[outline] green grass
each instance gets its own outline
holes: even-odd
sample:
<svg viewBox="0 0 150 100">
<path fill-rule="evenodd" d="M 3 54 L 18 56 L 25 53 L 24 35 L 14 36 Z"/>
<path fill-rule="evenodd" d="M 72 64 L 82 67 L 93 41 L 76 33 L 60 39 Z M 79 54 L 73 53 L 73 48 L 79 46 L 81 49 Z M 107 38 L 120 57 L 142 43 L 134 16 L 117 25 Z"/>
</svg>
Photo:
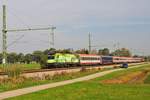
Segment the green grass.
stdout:
<svg viewBox="0 0 150 100">
<path fill-rule="evenodd" d="M 34 63 L 30 64 L 12 64 L 7 66 L 11 66 L 16 65 L 22 67 L 23 70 L 36 69 L 40 69 L 40 67 L 41 69 L 40 64 Z M 0 64 L 0 70 L 2 68 L 2 64 Z"/>
<path fill-rule="evenodd" d="M 7 100 L 149 100 L 150 96 L 150 86 L 148 85 L 112 85 L 104 85 L 97 82 L 83 82 L 81 83 L 77 83 L 61 87 L 61 88 L 59 87 L 42 91 L 31 94 L 26 95 L 13 98 Z"/>
<path fill-rule="evenodd" d="M 41 69 L 40 64 L 34 63 L 32 64 L 22 64 L 23 68 L 27 70 L 30 69 L 40 69 L 40 67 Z"/>
<path fill-rule="evenodd" d="M 150 84 L 150 73 L 145 80 L 144 83 L 146 84 Z"/>
<path fill-rule="evenodd" d="M 128 69 L 122 71 L 114 72 L 110 74 L 106 75 L 102 77 L 87 81 L 81 82 L 63 86 L 45 90 L 29 94 L 21 96 L 8 99 L 9 100 L 149 100 L 150 96 L 150 84 L 115 84 L 111 85 L 105 84 L 100 83 L 100 81 L 106 79 L 110 79 L 126 73 L 132 72 L 140 70 L 144 70 L 144 69 L 149 67 L 150 69 L 150 65 L 143 65 L 143 66 L 138 68 Z"/>
</svg>

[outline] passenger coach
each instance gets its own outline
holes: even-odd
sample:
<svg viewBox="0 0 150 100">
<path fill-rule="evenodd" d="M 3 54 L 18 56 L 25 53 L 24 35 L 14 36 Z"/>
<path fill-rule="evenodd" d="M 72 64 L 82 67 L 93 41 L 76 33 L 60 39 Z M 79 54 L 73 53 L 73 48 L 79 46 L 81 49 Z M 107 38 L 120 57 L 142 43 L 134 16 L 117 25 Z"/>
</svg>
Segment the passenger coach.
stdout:
<svg viewBox="0 0 150 100">
<path fill-rule="evenodd" d="M 102 62 L 102 64 L 105 64 L 103 65 L 108 64 L 113 64 L 113 57 L 111 56 L 101 56 Z"/>
<path fill-rule="evenodd" d="M 102 64 L 101 57 L 98 55 L 84 54 L 79 54 L 80 64 L 81 65 L 98 65 Z"/>
<path fill-rule="evenodd" d="M 114 56 L 113 58 L 113 62 L 114 64 L 127 63 L 134 63 L 143 62 L 145 60 L 143 58 L 139 58 L 131 57 L 120 57 Z"/>
</svg>

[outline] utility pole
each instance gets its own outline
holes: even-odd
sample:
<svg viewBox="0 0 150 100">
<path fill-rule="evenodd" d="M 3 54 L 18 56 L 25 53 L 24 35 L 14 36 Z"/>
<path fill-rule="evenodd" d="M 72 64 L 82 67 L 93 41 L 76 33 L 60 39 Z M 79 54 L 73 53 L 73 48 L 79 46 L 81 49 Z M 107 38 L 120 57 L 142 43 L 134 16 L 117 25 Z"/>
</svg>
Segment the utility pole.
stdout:
<svg viewBox="0 0 150 100">
<path fill-rule="evenodd" d="M 91 34 L 89 32 L 89 55 L 91 52 Z"/>
<path fill-rule="evenodd" d="M 119 42 L 117 43 L 118 49 L 119 51 L 120 48 L 120 43 Z"/>
<path fill-rule="evenodd" d="M 5 66 L 7 62 L 6 63 L 7 59 L 7 53 L 6 55 L 7 49 L 7 37 L 6 24 L 6 5 L 3 5 L 3 26 L 2 31 L 3 35 L 2 36 L 3 40 L 2 41 L 2 47 L 3 45 L 2 49 L 3 59 L 2 58 L 3 68 Z"/>
<path fill-rule="evenodd" d="M 50 34 L 52 39 L 49 39 L 53 41 L 50 41 L 50 47 L 51 49 L 51 44 L 54 49 L 55 41 L 54 31 L 56 28 L 57 27 L 52 27 L 51 32 Z"/>
<path fill-rule="evenodd" d="M 3 35 L 2 34 L 3 42 L 2 40 L 3 44 L 2 47 L 3 59 L 2 60 L 3 66 L 6 66 L 7 62 L 7 32 L 16 32 L 25 31 L 29 31 L 44 30 L 52 30 L 52 34 L 51 32 L 52 35 L 52 39 L 53 43 L 54 46 L 54 29 L 56 29 L 56 27 L 50 26 L 52 27 L 40 28 L 33 28 L 21 29 L 17 29 L 7 30 L 7 29 L 6 25 L 7 27 L 6 22 L 6 6 L 4 3 L 3 8 L 3 27 L 2 31 Z"/>
</svg>

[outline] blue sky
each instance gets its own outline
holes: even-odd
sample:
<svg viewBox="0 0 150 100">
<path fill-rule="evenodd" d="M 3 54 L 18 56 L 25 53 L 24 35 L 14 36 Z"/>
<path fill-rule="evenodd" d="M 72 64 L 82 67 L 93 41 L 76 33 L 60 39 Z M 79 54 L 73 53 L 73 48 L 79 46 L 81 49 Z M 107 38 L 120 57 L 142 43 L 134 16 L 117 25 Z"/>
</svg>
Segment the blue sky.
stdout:
<svg viewBox="0 0 150 100">
<path fill-rule="evenodd" d="M 135 53 L 141 54 L 150 55 L 150 45 L 149 47 L 150 39 L 150 8 L 149 3 L 150 5 L 150 0 L 6 0 L 7 8 L 7 19 L 8 19 L 7 23 L 9 29 L 14 28 L 40 27 L 45 27 L 49 25 L 53 25 L 57 27 L 57 29 L 55 32 L 55 47 L 58 48 L 75 48 L 73 49 L 88 48 L 88 33 L 90 32 L 92 35 L 92 44 L 97 45 L 96 49 L 101 48 L 107 47 L 113 50 L 115 49 L 114 45 L 120 43 L 119 48 L 124 47 L 129 48 Z M 8 33 L 8 44 L 9 44 L 19 37 L 23 35 L 25 36 L 17 43 L 7 48 L 9 52 L 15 51 L 16 52 L 31 52 L 34 50 L 43 50 L 49 47 L 48 40 L 49 42 L 49 31 L 33 31 L 31 32 L 26 32 Z M 2 1 L 0 1 L 0 6 L 2 5 Z M 0 12 L 2 15 L 2 8 Z M 0 25 L 3 23 L 0 21 Z"/>
</svg>

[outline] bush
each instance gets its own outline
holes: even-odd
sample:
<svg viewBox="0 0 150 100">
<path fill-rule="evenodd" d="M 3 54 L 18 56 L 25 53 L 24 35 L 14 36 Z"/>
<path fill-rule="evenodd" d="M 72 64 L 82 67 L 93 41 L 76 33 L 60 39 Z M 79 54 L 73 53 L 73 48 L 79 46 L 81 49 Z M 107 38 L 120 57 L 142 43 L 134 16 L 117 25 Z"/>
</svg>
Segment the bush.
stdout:
<svg viewBox="0 0 150 100">
<path fill-rule="evenodd" d="M 47 62 L 48 56 L 46 55 L 42 55 L 41 57 L 40 64 L 41 68 L 46 68 L 47 66 Z"/>
</svg>

